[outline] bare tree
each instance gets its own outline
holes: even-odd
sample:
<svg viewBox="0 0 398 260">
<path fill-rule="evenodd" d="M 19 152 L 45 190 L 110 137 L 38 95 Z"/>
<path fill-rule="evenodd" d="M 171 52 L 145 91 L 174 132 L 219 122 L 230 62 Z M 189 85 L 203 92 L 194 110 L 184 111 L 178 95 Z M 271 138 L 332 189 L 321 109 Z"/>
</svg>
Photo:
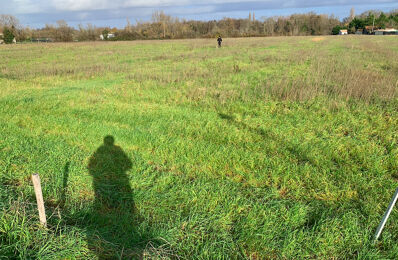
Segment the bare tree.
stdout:
<svg viewBox="0 0 398 260">
<path fill-rule="evenodd" d="M 5 27 L 18 29 L 20 26 L 19 20 L 14 16 L 6 14 L 1 14 L 0 17 L 0 26 L 4 28 Z"/>
<path fill-rule="evenodd" d="M 152 13 L 152 22 L 158 24 L 158 26 L 155 25 L 155 27 L 157 27 L 161 30 L 157 33 L 159 34 L 161 33 L 164 39 L 165 37 L 166 39 L 166 34 L 173 23 L 175 23 L 175 19 L 169 15 L 167 15 L 162 11 L 156 11 Z M 157 29 L 154 30 L 157 31 Z M 171 33 L 173 32 L 168 32 Z"/>
<path fill-rule="evenodd" d="M 353 6 L 350 11 L 350 18 L 349 16 L 350 22 L 355 18 L 355 10 Z"/>
<path fill-rule="evenodd" d="M 22 29 L 21 25 L 20 25 L 19 21 L 15 16 L 6 14 L 1 14 L 0 17 L 0 30 L 2 30 L 2 31 L 7 28 L 13 34 L 17 40 L 20 40 L 20 36 L 24 35 L 23 34 L 21 29 Z"/>
<path fill-rule="evenodd" d="M 89 22 L 86 26 L 86 27 L 81 24 L 78 25 L 79 29 L 76 33 L 78 41 L 95 41 L 98 36 L 97 35 L 97 28 L 91 24 Z"/>
<path fill-rule="evenodd" d="M 56 29 L 55 38 L 57 41 L 61 41 L 68 42 L 73 40 L 73 28 L 69 27 L 66 21 L 64 20 L 60 20 L 56 22 L 57 26 Z"/>
</svg>

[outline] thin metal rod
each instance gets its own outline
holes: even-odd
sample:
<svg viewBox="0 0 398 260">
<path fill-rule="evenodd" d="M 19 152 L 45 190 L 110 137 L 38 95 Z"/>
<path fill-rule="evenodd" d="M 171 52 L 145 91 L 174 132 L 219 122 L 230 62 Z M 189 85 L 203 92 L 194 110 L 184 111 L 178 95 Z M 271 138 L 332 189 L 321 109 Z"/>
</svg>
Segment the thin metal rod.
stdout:
<svg viewBox="0 0 398 260">
<path fill-rule="evenodd" d="M 384 215 L 382 220 L 377 229 L 375 234 L 375 238 L 374 241 L 378 241 L 377 240 L 381 234 L 386 223 L 391 213 L 394 206 L 398 199 L 398 188 L 397 188 L 393 197 L 387 209 L 387 210 Z"/>
</svg>

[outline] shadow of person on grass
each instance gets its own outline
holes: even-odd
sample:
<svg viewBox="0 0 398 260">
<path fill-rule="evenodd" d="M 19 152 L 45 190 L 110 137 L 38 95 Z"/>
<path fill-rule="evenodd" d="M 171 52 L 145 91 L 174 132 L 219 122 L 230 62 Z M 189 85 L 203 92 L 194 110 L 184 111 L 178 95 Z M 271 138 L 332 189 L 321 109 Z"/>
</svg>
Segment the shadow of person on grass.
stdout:
<svg viewBox="0 0 398 260">
<path fill-rule="evenodd" d="M 97 255 L 99 259 L 132 258 L 141 258 L 142 250 L 142 238 L 137 229 L 140 219 L 133 198 L 133 193 L 128 176 L 126 172 L 132 168 L 132 163 L 121 147 L 114 144 L 115 140 L 112 136 L 106 136 L 103 143 L 94 153 L 89 160 L 88 169 L 93 181 L 93 186 L 95 197 L 92 210 L 88 217 L 87 236 L 87 241 L 90 249 Z"/>
</svg>

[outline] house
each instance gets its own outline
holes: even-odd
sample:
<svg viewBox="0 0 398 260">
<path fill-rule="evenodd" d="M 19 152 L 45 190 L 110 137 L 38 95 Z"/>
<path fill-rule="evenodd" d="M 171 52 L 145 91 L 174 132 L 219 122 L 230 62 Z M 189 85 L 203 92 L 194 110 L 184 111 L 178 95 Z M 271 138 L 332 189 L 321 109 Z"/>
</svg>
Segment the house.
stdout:
<svg viewBox="0 0 398 260">
<path fill-rule="evenodd" d="M 115 36 L 115 34 L 113 33 L 108 33 L 107 38 L 108 39 L 116 37 Z M 100 36 L 101 41 L 102 40 L 104 40 L 104 36 L 102 33 Z"/>
<path fill-rule="evenodd" d="M 43 37 L 41 38 L 33 38 L 32 37 L 31 42 L 38 42 L 36 43 L 43 42 L 51 42 L 55 41 L 51 38 L 47 38 Z"/>
<path fill-rule="evenodd" d="M 375 30 L 379 29 L 375 26 L 365 26 L 365 28 L 363 30 L 363 34 L 373 34 Z"/>
<path fill-rule="evenodd" d="M 345 29 L 343 29 L 339 31 L 339 35 L 347 35 L 348 33 L 349 32 Z"/>
<path fill-rule="evenodd" d="M 381 29 L 375 30 L 375 35 L 398 35 L 398 30 L 393 28 L 387 28 L 385 29 Z"/>
</svg>

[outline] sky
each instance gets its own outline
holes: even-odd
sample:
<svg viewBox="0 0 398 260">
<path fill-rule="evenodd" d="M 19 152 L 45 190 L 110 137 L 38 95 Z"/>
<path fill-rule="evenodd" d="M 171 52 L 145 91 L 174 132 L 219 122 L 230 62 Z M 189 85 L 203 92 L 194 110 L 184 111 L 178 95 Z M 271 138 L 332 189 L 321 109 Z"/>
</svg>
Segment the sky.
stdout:
<svg viewBox="0 0 398 260">
<path fill-rule="evenodd" d="M 137 21 L 148 21 L 154 11 L 163 10 L 166 14 L 185 19 L 204 20 L 222 19 L 223 17 L 242 18 L 247 18 L 250 12 L 254 12 L 257 19 L 274 16 L 313 12 L 320 14 L 333 14 L 341 19 L 348 16 L 353 6 L 357 15 L 367 10 L 379 10 L 387 12 L 398 8 L 398 0 L 282 0 L 204 0 L 200 1 L 192 0 L 0 0 L 0 14 L 10 14 L 16 16 L 23 25 L 35 28 L 41 27 L 47 24 L 53 24 L 58 20 L 65 20 L 71 26 L 90 23 L 99 26 L 106 26 L 122 28 L 126 25 L 127 17 L 133 25 Z"/>
</svg>

